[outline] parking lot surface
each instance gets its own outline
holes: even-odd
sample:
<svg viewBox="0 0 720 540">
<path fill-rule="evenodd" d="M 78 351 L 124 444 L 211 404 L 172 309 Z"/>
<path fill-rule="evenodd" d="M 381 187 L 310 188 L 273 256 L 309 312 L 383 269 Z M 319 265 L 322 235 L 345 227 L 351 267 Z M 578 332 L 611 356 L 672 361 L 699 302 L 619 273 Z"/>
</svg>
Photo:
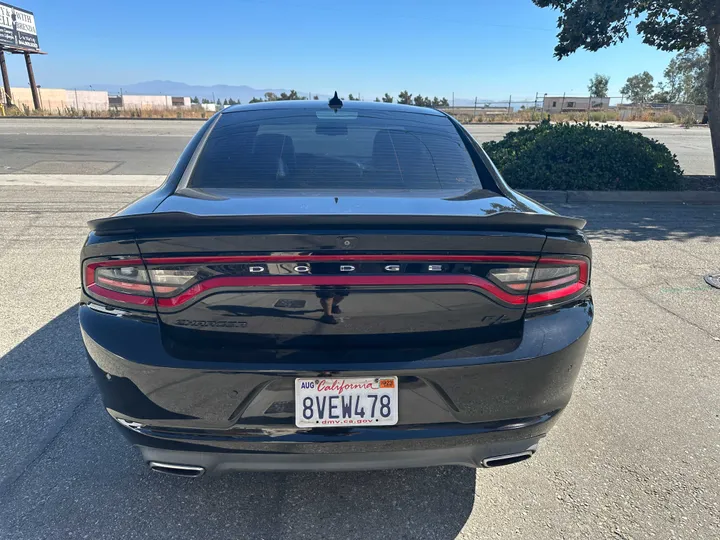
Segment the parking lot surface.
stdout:
<svg viewBox="0 0 720 540">
<path fill-rule="evenodd" d="M 593 281 L 597 312 L 590 348 L 570 405 L 533 459 L 510 467 L 480 471 L 453 467 L 356 473 L 247 473 L 187 480 L 150 473 L 104 412 L 84 355 L 75 312 L 80 288 L 78 255 L 88 220 L 110 214 L 145 191 L 116 182 L 105 186 L 0 186 L 0 503 L 0 538 L 11 540 L 55 538 L 129 539 L 140 538 L 431 538 L 548 538 L 659 538 L 716 539 L 720 537 L 720 293 L 703 282 L 702 275 L 720 269 L 720 207 L 672 205 L 555 205 L 561 213 L 586 217 L 595 255 Z"/>
</svg>

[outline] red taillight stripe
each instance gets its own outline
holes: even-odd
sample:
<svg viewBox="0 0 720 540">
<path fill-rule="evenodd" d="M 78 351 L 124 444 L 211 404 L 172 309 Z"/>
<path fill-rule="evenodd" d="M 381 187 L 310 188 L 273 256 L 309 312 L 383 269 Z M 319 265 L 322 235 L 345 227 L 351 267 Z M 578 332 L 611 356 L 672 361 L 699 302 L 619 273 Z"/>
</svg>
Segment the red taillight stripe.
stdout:
<svg viewBox="0 0 720 540">
<path fill-rule="evenodd" d="M 99 297 L 104 297 L 112 300 L 131 304 L 147 306 L 153 306 L 155 302 L 153 297 L 143 296 L 117 292 L 113 290 L 104 288 L 94 283 L 86 287 L 88 291 Z"/>
<path fill-rule="evenodd" d="M 385 254 L 359 255 L 279 255 L 168 257 L 149 258 L 144 262 L 140 259 L 124 259 L 108 260 L 86 264 L 84 275 L 85 286 L 87 290 L 97 296 L 125 303 L 147 306 L 155 305 L 155 298 L 119 292 L 102 287 L 95 283 L 95 268 L 102 267 L 157 265 L 273 262 L 311 262 L 372 261 L 383 262 L 408 261 L 429 263 L 436 262 L 493 262 L 577 266 L 579 271 L 578 281 L 565 287 L 544 292 L 533 293 L 529 295 L 509 293 L 486 279 L 471 275 L 451 274 L 425 275 L 345 275 L 339 276 L 326 275 L 229 277 L 216 277 L 198 283 L 174 297 L 157 299 L 157 305 L 164 307 L 174 307 L 185 303 L 205 291 L 227 287 L 238 287 L 347 286 L 456 285 L 473 287 L 486 291 L 500 300 L 512 305 L 547 303 L 572 295 L 584 289 L 589 283 L 589 265 L 586 259 L 503 255 L 449 255 L 415 254 L 389 255 Z M 146 285 L 128 283 L 102 278 L 108 285 L 146 292 L 150 292 Z M 175 291 L 175 287 L 155 286 L 155 293 L 169 293 Z M 545 286 L 557 286 L 567 277 L 540 283 Z"/>
<path fill-rule="evenodd" d="M 445 255 L 423 254 L 387 254 L 357 255 L 349 254 L 345 255 L 267 255 L 237 256 L 207 256 L 185 257 L 152 257 L 145 260 L 146 264 L 155 265 L 193 264 L 256 263 L 265 262 L 270 263 L 293 262 L 341 262 L 345 261 L 368 262 L 390 262 L 399 261 L 422 262 L 503 262 L 512 263 L 537 262 L 538 257 L 532 256 L 498 255 L 477 256 L 473 255 Z"/>
<path fill-rule="evenodd" d="M 162 307 L 176 307 L 209 290 L 226 287 L 281 287 L 304 286 L 336 286 L 341 287 L 354 286 L 449 285 L 458 285 L 475 287 L 487 291 L 501 300 L 514 305 L 525 305 L 525 295 L 514 295 L 506 292 L 487 280 L 472 275 L 421 275 L 387 276 L 381 276 L 283 276 L 261 277 L 218 277 L 199 282 L 175 297 L 158 299 L 158 305 Z"/>
<path fill-rule="evenodd" d="M 578 282 L 569 286 L 545 292 L 533 293 L 528 296 L 528 303 L 531 304 L 548 302 L 572 295 L 582 290 L 587 285 L 584 283 Z"/>
<path fill-rule="evenodd" d="M 97 279 L 96 284 L 104 285 L 108 285 L 112 287 L 123 288 L 129 291 L 144 292 L 152 293 L 152 290 L 150 284 L 138 283 L 133 283 L 120 281 L 107 278 L 101 276 Z"/>
<path fill-rule="evenodd" d="M 573 273 L 567 276 L 546 281 L 534 281 L 531 283 L 530 290 L 534 290 L 543 288 L 547 288 L 556 287 L 565 283 L 574 282 L 578 279 L 577 274 L 573 272 Z"/>
</svg>

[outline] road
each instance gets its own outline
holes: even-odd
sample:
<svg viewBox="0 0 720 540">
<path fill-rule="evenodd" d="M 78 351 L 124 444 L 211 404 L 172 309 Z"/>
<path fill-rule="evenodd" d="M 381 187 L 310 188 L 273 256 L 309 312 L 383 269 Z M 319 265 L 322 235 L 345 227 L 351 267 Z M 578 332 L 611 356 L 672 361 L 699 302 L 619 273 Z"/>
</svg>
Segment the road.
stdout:
<svg viewBox="0 0 720 540">
<path fill-rule="evenodd" d="M 202 124 L 198 121 L 99 120 L 0 119 L 0 173 L 69 174 L 166 174 L 189 139 Z M 686 174 L 699 175 L 714 175 L 709 130 L 703 127 L 688 129 L 675 126 L 650 128 L 641 123 L 627 123 L 628 126 L 664 143 L 676 154 Z M 466 126 L 480 143 L 499 139 L 518 126 L 484 124 Z"/>
<path fill-rule="evenodd" d="M 593 283 L 597 315 L 589 350 L 571 403 L 533 460 L 505 468 L 478 471 L 453 467 L 362 473 L 248 473 L 188 480 L 150 473 L 104 412 L 88 368 L 78 330 L 76 308 L 79 287 L 78 254 L 89 219 L 105 216 L 141 194 L 144 188 L 125 186 L 120 177 L 104 186 L 0 186 L 0 530 L 0 540 L 60 538 L 153 539 L 307 538 L 562 539 L 720 539 L 720 292 L 705 285 L 701 276 L 720 267 L 720 206 L 627 205 L 556 206 L 561 213 L 585 216 L 595 255 Z M 151 127 L 147 130 L 184 130 L 184 134 L 111 136 L 65 135 L 77 146 L 94 141 L 90 154 L 108 161 L 111 155 L 129 171 L 140 171 L 137 163 L 150 163 L 151 148 L 181 146 L 196 124 Z M 33 157 L 13 156 L 17 166 L 50 156 L 48 144 L 60 144 L 60 136 L 34 134 Z M 53 160 L 72 160 L 85 167 L 82 155 L 53 152 Z"/>
</svg>

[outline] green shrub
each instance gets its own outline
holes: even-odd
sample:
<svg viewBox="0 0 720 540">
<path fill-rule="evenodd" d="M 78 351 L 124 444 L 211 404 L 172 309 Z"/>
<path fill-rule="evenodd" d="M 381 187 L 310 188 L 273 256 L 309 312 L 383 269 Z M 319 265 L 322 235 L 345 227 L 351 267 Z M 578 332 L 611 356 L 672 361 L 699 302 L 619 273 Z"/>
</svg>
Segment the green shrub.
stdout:
<svg viewBox="0 0 720 540">
<path fill-rule="evenodd" d="M 677 123 L 678 121 L 678 117 L 670 112 L 666 112 L 661 114 L 656 117 L 656 121 L 659 123 Z"/>
<path fill-rule="evenodd" d="M 610 121 L 614 121 L 618 120 L 618 116 L 616 112 L 604 111 L 593 111 L 589 113 L 590 121 L 593 122 L 602 122 L 604 123 Z"/>
<path fill-rule="evenodd" d="M 675 156 L 662 144 L 638 133 L 627 131 L 620 127 L 585 124 L 551 124 L 546 121 L 534 127 L 524 127 L 509 133 L 500 141 L 495 141 L 484 144 L 484 148 L 511 187 L 519 189 L 570 190 L 669 190 L 682 189 L 682 171 Z"/>
</svg>

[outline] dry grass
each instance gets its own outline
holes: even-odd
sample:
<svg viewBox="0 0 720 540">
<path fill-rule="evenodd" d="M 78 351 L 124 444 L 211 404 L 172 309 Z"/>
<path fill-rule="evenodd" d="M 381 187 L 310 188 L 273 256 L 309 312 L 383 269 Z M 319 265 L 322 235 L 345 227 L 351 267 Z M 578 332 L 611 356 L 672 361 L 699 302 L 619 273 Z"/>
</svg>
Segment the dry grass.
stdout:
<svg viewBox="0 0 720 540">
<path fill-rule="evenodd" d="M 647 122 L 670 123 L 679 123 L 679 118 L 671 112 L 665 111 L 660 111 L 644 110 L 630 116 L 632 120 L 638 120 Z"/>
<path fill-rule="evenodd" d="M 5 110 L 5 115 L 11 117 L 52 117 L 75 118 L 155 118 L 176 119 L 180 118 L 201 119 L 209 118 L 213 113 L 200 108 L 194 107 L 190 109 L 164 108 L 122 109 L 97 110 L 77 109 L 72 107 L 42 110 L 35 110 L 28 107 L 13 107 Z"/>
<path fill-rule="evenodd" d="M 548 118 L 553 122 L 595 122 L 604 123 L 618 120 L 620 115 L 615 111 L 592 111 L 588 114 L 587 112 L 570 112 L 553 114 L 549 115 L 540 111 L 522 110 L 510 113 L 506 113 L 484 114 L 480 112 L 477 114 L 459 114 L 454 116 L 463 123 L 505 123 L 509 122 L 516 123 L 528 123 L 539 122 Z"/>
<path fill-rule="evenodd" d="M 214 114 L 197 106 L 189 109 L 167 108 L 111 109 L 102 111 L 81 109 L 71 107 L 42 110 L 35 110 L 26 106 L 19 108 L 5 109 L 5 116 L 24 117 L 102 118 L 125 118 L 206 119 Z M 586 122 L 601 123 L 617 121 L 620 119 L 618 112 L 613 110 L 599 110 L 587 112 L 570 112 L 553 114 L 549 115 L 540 111 L 524 110 L 508 113 L 484 113 L 479 109 L 476 114 L 468 113 L 459 113 L 454 116 L 461 122 L 466 124 L 479 123 L 534 123 L 549 118 L 553 122 Z M 627 120 L 664 123 L 680 123 L 684 120 L 669 112 L 660 110 L 637 109 L 631 112 Z"/>
</svg>

